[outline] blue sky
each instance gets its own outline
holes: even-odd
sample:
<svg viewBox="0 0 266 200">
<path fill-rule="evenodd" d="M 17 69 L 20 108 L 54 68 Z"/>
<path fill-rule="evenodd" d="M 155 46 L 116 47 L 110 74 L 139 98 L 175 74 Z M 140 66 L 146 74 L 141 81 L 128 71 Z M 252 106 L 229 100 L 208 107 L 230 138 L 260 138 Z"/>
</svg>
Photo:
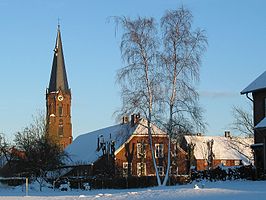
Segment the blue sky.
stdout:
<svg viewBox="0 0 266 200">
<path fill-rule="evenodd" d="M 4 132 L 11 139 L 15 132 L 20 130 L 32 121 L 32 116 L 39 110 L 45 110 L 45 90 L 48 85 L 56 36 L 57 19 L 60 18 L 61 29 L 65 59 L 69 83 L 72 90 L 72 112 L 73 136 L 105 127 L 115 123 L 114 112 L 120 106 L 119 87 L 115 83 L 115 73 L 122 65 L 119 48 L 120 38 L 115 36 L 115 24 L 106 22 L 109 16 L 151 16 L 159 19 L 167 9 L 173 9 L 183 5 L 192 11 L 194 18 L 194 26 L 205 29 L 208 37 L 209 46 L 203 57 L 200 83 L 197 87 L 201 95 L 200 102 L 205 111 L 204 116 L 206 121 L 209 125 L 206 134 L 211 135 L 221 135 L 229 126 L 232 121 L 231 112 L 232 105 L 240 105 L 245 107 L 247 101 L 245 97 L 240 95 L 240 91 L 258 76 L 266 70 L 266 2 L 257 0 L 201 0 L 136 0 L 132 1 L 120 0 L 100 0 L 94 1 L 68 0 L 24 0 L 0 0 L 0 89 L 1 93 L 0 106 L 0 132 Z"/>
</svg>

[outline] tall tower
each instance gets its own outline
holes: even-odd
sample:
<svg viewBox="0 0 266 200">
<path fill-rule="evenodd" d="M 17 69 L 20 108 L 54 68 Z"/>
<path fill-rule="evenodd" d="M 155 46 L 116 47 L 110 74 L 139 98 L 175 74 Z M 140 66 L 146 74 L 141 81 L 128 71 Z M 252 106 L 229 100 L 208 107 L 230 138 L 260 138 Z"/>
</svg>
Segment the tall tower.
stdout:
<svg viewBox="0 0 266 200">
<path fill-rule="evenodd" d="M 68 85 L 67 76 L 64 60 L 62 43 L 61 38 L 60 27 L 58 24 L 56 43 L 55 47 L 51 73 L 49 85 L 46 92 L 46 108 L 47 130 L 48 138 L 59 145 L 63 150 L 67 146 L 72 143 L 72 135 L 71 112 L 71 91 Z"/>
</svg>

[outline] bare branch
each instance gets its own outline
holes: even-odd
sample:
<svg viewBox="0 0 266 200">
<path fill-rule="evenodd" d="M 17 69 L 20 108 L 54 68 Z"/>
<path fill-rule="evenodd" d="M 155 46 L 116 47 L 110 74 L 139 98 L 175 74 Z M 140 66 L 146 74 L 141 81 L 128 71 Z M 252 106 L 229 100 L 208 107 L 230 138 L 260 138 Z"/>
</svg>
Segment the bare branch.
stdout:
<svg viewBox="0 0 266 200">
<path fill-rule="evenodd" d="M 233 129 L 237 131 L 241 134 L 247 137 L 253 137 L 254 133 L 254 129 L 252 112 L 251 111 L 249 112 L 240 107 L 234 106 L 232 109 L 232 113 L 234 121 L 233 122 L 231 125 L 232 129 Z M 251 108 L 251 105 L 250 106 Z"/>
</svg>

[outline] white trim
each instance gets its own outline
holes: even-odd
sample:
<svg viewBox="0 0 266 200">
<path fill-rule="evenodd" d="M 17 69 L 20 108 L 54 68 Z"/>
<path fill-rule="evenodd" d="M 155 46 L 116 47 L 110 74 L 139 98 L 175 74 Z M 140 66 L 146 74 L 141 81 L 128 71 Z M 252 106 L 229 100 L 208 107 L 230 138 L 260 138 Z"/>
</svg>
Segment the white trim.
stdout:
<svg viewBox="0 0 266 200">
<path fill-rule="evenodd" d="M 137 176 L 141 176 L 143 175 L 139 174 L 140 169 L 140 165 L 143 164 L 140 162 L 138 162 L 137 165 Z M 143 162 L 144 172 L 144 176 L 148 175 L 147 174 L 146 167 L 146 163 L 144 163 Z M 140 173 L 141 173 L 141 172 L 140 171 Z"/>
<path fill-rule="evenodd" d="M 164 167 L 162 166 L 157 166 L 157 168 L 159 176 L 164 176 L 165 175 L 164 171 Z M 161 173 L 160 175 L 160 170 L 158 169 L 161 169 Z"/>
<path fill-rule="evenodd" d="M 222 158 L 221 163 L 223 166 L 227 166 L 227 160 L 223 159 Z"/>
<path fill-rule="evenodd" d="M 155 146 L 155 158 L 164 158 L 164 144 L 162 143 L 156 143 Z M 157 152 L 157 148 L 158 150 L 158 155 Z"/>
<path fill-rule="evenodd" d="M 240 160 L 235 160 L 234 163 L 235 166 L 239 166 L 240 164 Z"/>
<path fill-rule="evenodd" d="M 140 157 L 141 159 L 141 155 L 140 154 L 142 153 L 141 150 L 143 144 L 144 146 L 143 150 L 144 158 L 146 158 L 146 150 L 145 146 L 146 148 L 146 143 L 137 142 L 136 149 L 137 151 L 136 152 L 138 160 Z"/>
<path fill-rule="evenodd" d="M 160 134 L 152 134 L 152 137 L 168 137 L 168 135 Z M 135 134 L 133 133 L 134 136 L 143 137 L 147 137 L 150 135 L 146 134 Z"/>
<path fill-rule="evenodd" d="M 131 163 L 127 162 L 123 162 L 122 174 L 123 176 L 124 177 L 128 175 L 128 173 L 125 173 L 124 174 L 125 170 L 128 172 L 129 170 L 131 175 L 132 173 L 132 163 L 130 162 Z"/>
<path fill-rule="evenodd" d="M 126 143 L 129 143 L 130 139 L 131 141 L 132 139 L 134 136 L 135 135 L 131 135 L 128 140 L 121 145 L 115 152 L 115 156 L 124 148 Z"/>
</svg>

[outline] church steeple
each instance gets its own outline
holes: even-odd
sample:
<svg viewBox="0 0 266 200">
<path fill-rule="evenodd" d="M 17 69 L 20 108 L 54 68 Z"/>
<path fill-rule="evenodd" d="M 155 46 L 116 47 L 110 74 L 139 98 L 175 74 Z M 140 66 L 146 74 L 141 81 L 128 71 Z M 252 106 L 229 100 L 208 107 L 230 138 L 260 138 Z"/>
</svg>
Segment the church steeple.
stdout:
<svg viewBox="0 0 266 200">
<path fill-rule="evenodd" d="M 65 65 L 63 51 L 61 36 L 60 29 L 60 25 L 58 25 L 56 42 L 54 50 L 54 54 L 52 67 L 49 85 L 48 90 L 48 92 L 54 92 L 59 91 L 60 88 L 62 92 L 68 93 L 71 91 L 70 90 L 68 85 L 67 76 Z"/>
<path fill-rule="evenodd" d="M 46 92 L 46 108 L 47 130 L 47 135 L 49 139 L 59 145 L 63 150 L 67 146 L 72 143 L 72 134 L 71 111 L 71 92 L 68 85 L 66 70 L 64 60 L 63 50 L 61 38 L 60 27 L 58 24 L 56 43 L 54 51 L 53 61 L 50 79 L 49 86 Z"/>
</svg>

